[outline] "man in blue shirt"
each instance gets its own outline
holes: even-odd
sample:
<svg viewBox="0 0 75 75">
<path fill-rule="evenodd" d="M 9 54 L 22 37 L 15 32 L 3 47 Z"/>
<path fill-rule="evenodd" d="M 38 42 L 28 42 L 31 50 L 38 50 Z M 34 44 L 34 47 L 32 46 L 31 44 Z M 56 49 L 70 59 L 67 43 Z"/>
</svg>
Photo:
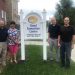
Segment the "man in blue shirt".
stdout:
<svg viewBox="0 0 75 75">
<path fill-rule="evenodd" d="M 8 35 L 8 30 L 3 26 L 5 26 L 4 21 L 0 19 L 0 63 L 2 66 L 6 66 L 6 59 L 7 47 L 7 41 L 6 43 Z M 1 71 L 1 66 L 0 68 L 0 73 Z"/>
</svg>

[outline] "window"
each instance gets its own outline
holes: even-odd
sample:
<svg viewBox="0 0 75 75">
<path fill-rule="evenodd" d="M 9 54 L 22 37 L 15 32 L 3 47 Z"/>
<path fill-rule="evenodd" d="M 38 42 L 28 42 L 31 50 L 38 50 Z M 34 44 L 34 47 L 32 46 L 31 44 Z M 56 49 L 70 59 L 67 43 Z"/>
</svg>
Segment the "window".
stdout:
<svg viewBox="0 0 75 75">
<path fill-rule="evenodd" d="M 6 22 L 6 12 L 2 10 L 1 13 L 1 18 L 3 18 Z"/>
<path fill-rule="evenodd" d="M 0 10 L 0 18 L 2 18 L 2 12 Z"/>
</svg>

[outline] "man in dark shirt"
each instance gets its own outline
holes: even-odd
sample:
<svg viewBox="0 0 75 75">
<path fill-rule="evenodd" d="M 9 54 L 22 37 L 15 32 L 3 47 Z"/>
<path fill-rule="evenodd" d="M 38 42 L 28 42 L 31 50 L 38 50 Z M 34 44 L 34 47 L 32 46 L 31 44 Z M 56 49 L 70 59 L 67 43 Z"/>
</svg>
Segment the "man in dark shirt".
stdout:
<svg viewBox="0 0 75 75">
<path fill-rule="evenodd" d="M 2 66 L 6 66 L 6 57 L 7 47 L 7 43 L 6 43 L 8 34 L 8 30 L 5 28 L 4 27 L 4 21 L 0 19 L 0 56 L 1 54 L 0 59 L 0 63 Z M 0 68 L 0 73 L 1 71 L 1 66 Z"/>
<path fill-rule="evenodd" d="M 59 54 L 58 43 L 58 36 L 60 28 L 58 24 L 56 22 L 56 18 L 54 17 L 52 18 L 51 19 L 51 25 L 49 25 L 48 32 L 48 42 L 50 46 L 50 60 L 53 60 L 53 48 L 55 48 L 56 52 L 56 62 L 59 62 L 59 56 L 60 52 Z"/>
<path fill-rule="evenodd" d="M 70 67 L 70 62 L 71 54 L 71 50 L 74 44 L 73 45 L 74 39 L 74 34 L 75 36 L 74 29 L 71 25 L 70 27 L 69 23 L 70 21 L 68 17 L 64 18 L 64 27 L 63 25 L 60 29 L 59 39 L 58 42 L 58 46 L 60 46 L 60 53 L 61 61 L 61 65 L 62 67 L 66 67 L 66 68 Z"/>
</svg>

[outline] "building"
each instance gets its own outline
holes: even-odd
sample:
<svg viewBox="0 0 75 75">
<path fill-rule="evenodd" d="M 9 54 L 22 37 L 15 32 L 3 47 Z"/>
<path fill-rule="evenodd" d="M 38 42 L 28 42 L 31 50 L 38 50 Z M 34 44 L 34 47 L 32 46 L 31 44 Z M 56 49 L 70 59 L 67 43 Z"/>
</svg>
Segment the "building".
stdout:
<svg viewBox="0 0 75 75">
<path fill-rule="evenodd" d="M 8 22 L 9 21 L 13 20 L 18 23 L 18 18 L 19 20 L 18 15 L 18 1 L 20 0 L 6 0 L 6 5 L 7 17 Z"/>
<path fill-rule="evenodd" d="M 6 22 L 6 1 L 4 0 L 0 0 L 0 18 L 4 19 Z"/>
<path fill-rule="evenodd" d="M 19 21 L 18 10 L 18 1 L 20 0 L 0 0 L 0 18 L 2 18 L 6 21 L 11 21 L 12 20 L 16 22 L 18 25 Z"/>
<path fill-rule="evenodd" d="M 12 20 L 15 20 L 18 24 L 18 18 L 19 20 L 18 15 L 18 0 L 12 0 Z"/>
</svg>

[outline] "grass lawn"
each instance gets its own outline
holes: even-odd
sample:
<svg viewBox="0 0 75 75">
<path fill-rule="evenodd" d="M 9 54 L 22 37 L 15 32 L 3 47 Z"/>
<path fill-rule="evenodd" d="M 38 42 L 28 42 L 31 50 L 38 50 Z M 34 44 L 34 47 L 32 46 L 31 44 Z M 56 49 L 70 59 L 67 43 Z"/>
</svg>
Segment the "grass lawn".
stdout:
<svg viewBox="0 0 75 75">
<path fill-rule="evenodd" d="M 61 68 L 58 63 L 54 62 L 56 61 L 50 62 L 50 60 L 47 60 L 45 63 L 42 59 L 42 46 L 33 46 L 29 45 L 31 46 L 26 46 L 27 57 L 26 55 L 27 60 L 24 62 L 16 64 L 8 64 L 4 70 L 5 71 L 1 74 L 0 75 L 75 75 L 75 64 L 73 61 L 71 64 L 71 68 L 69 69 Z"/>
</svg>

